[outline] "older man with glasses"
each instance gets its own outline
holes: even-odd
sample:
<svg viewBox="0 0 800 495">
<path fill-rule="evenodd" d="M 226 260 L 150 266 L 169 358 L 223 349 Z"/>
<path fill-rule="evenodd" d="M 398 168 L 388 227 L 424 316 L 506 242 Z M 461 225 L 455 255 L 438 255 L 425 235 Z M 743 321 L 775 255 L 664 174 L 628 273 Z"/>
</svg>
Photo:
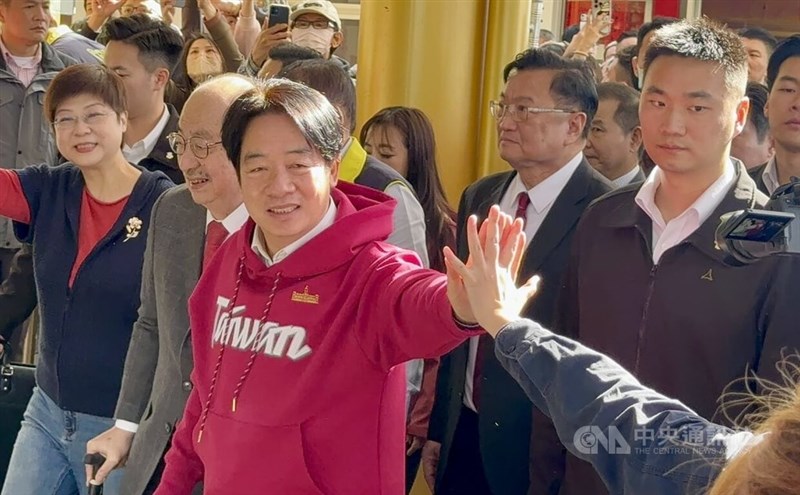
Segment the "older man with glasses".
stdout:
<svg viewBox="0 0 800 495">
<path fill-rule="evenodd" d="M 571 239 L 581 214 L 591 201 L 611 189 L 610 183 L 590 166 L 583 156 L 589 125 L 598 107 L 595 85 L 582 63 L 563 59 L 554 53 L 543 49 L 532 49 L 518 55 L 504 70 L 505 88 L 498 101 L 491 101 L 489 109 L 497 121 L 499 155 L 514 169 L 479 180 L 465 191 L 459 207 L 457 240 L 458 254 L 463 259 L 468 253 L 465 225 L 470 214 L 485 218 L 490 207 L 498 203 L 503 212 L 524 219 L 527 245 L 519 280 L 539 274 L 542 279 L 536 298 L 525 309 L 524 315 L 552 328 L 556 297 L 567 261 Z M 495 358 L 490 338 L 474 337 L 444 357 L 440 368 L 436 399 L 422 461 L 427 481 L 437 494 L 474 494 L 547 493 L 547 488 L 558 474 L 550 459 L 557 463 L 563 449 L 548 419 L 532 409 L 523 391 Z"/>
<path fill-rule="evenodd" d="M 176 422 L 181 416 L 193 385 L 189 378 L 193 363 L 187 309 L 188 299 L 202 271 L 221 244 L 244 224 L 248 216 L 243 204 L 235 170 L 221 146 L 221 129 L 224 113 L 232 101 L 254 85 L 242 76 L 227 74 L 202 84 L 189 97 L 179 121 L 178 131 L 170 134 L 168 140 L 187 183 L 163 195 L 153 207 L 150 238 L 145 255 L 142 288 L 142 301 L 138 320 L 134 326 L 129 353 L 126 360 L 122 386 L 115 414 L 116 425 L 87 444 L 87 452 L 101 452 L 107 459 L 95 478 L 99 483 L 127 457 L 127 465 L 121 487 L 121 495 L 153 493 L 164 468 L 162 457 L 169 445 Z"/>
</svg>

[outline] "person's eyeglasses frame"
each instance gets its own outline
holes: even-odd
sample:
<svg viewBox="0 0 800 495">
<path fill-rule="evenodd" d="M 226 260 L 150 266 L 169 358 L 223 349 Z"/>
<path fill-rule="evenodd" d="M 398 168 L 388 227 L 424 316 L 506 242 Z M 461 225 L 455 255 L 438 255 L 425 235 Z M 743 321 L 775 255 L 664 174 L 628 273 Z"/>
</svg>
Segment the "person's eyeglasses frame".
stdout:
<svg viewBox="0 0 800 495">
<path fill-rule="evenodd" d="M 324 21 L 310 21 L 300 20 L 298 21 L 294 21 L 291 25 L 291 29 L 295 29 L 297 27 L 300 29 L 306 29 L 303 27 L 298 27 L 297 24 L 299 23 L 308 24 L 308 26 L 316 30 L 323 30 L 329 28 L 333 29 L 335 31 L 339 31 L 336 23 L 332 21 L 328 20 Z"/>
<path fill-rule="evenodd" d="M 211 153 L 212 148 L 222 144 L 222 140 L 215 142 L 209 142 L 203 138 L 195 136 L 187 140 L 183 135 L 178 132 L 174 132 L 167 135 L 168 142 L 173 152 L 179 156 L 183 155 L 188 147 L 196 158 L 201 159 L 207 158 Z"/>
<path fill-rule="evenodd" d="M 496 100 L 490 100 L 489 105 L 490 113 L 498 122 L 508 115 L 514 122 L 526 122 L 530 114 L 538 115 L 539 114 L 562 114 L 583 113 L 575 110 L 556 108 L 529 107 L 518 104 L 504 104 Z M 509 113 L 507 110 L 512 107 L 520 109 Z"/>
<path fill-rule="evenodd" d="M 94 128 L 102 124 L 102 122 L 113 112 L 91 112 L 93 113 L 85 114 L 80 116 L 70 117 L 55 118 L 52 123 L 55 130 L 62 131 L 69 131 L 75 128 L 79 120 L 82 121 L 87 127 Z"/>
</svg>

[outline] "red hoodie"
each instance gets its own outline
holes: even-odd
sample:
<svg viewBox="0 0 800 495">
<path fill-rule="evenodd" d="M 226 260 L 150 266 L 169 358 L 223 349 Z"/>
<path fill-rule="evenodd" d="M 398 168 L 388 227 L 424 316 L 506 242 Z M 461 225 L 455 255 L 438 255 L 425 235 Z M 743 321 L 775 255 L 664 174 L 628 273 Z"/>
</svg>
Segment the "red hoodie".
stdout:
<svg viewBox="0 0 800 495">
<path fill-rule="evenodd" d="M 193 389 L 166 460 L 166 468 L 156 495 L 188 495 L 197 481 L 203 480 L 205 495 L 404 494 L 404 466 L 405 374 L 391 368 L 413 358 L 428 358 L 442 355 L 478 332 L 465 330 L 456 325 L 446 293 L 446 277 L 439 272 L 422 269 L 415 254 L 384 243 L 391 230 L 394 200 L 377 191 L 344 183 L 331 192 L 338 209 L 336 222 L 282 261 L 268 268 L 252 249 L 251 242 L 255 226 L 252 220 L 221 247 L 198 283 L 189 305 L 194 357 Z"/>
</svg>

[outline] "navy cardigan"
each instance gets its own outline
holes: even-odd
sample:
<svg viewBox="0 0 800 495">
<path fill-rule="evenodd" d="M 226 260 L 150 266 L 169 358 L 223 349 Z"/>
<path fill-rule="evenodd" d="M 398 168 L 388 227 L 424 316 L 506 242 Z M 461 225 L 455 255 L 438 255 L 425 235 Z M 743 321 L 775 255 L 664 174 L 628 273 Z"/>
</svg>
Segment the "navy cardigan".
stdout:
<svg viewBox="0 0 800 495">
<path fill-rule="evenodd" d="M 152 206 L 158 197 L 174 184 L 162 173 L 143 170 L 120 216 L 105 237 L 94 247 L 77 272 L 73 285 L 69 287 L 70 274 L 77 255 L 81 200 L 85 185 L 80 169 L 69 163 L 56 167 L 38 166 L 17 171 L 31 212 L 30 224 L 14 223 L 15 232 L 19 240 L 33 244 L 33 261 L 39 300 L 41 320 L 36 378 L 38 387 L 63 409 L 104 417 L 113 417 L 129 342 L 140 302 L 141 273 Z"/>
</svg>

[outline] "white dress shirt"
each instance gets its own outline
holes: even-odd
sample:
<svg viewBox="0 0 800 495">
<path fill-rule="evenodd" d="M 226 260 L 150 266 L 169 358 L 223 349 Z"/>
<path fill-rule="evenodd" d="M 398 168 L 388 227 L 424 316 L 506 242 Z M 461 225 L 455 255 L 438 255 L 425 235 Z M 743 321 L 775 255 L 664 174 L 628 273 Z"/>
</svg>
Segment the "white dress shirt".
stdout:
<svg viewBox="0 0 800 495">
<path fill-rule="evenodd" d="M 526 248 L 534 237 L 544 221 L 553 204 L 584 159 L 583 153 L 580 152 L 555 173 L 531 189 L 527 189 L 518 174 L 515 175 L 501 199 L 499 204 L 501 211 L 514 217 L 516 215 L 519 193 L 527 192 L 530 199 L 526 212 L 526 223 L 524 231 L 526 235 Z M 472 410 L 477 411 L 472 397 L 473 393 L 473 381 L 478 347 L 479 337 L 470 337 L 469 342 L 469 351 L 466 374 L 465 391 L 463 399 L 464 405 Z"/>
<path fill-rule="evenodd" d="M 777 159 L 773 156 L 769 161 L 762 174 L 762 178 L 769 194 L 772 195 L 781 185 L 779 181 L 776 160 Z"/>
<path fill-rule="evenodd" d="M 656 265 L 665 251 L 679 244 L 695 231 L 706 221 L 721 202 L 736 181 L 736 175 L 734 163 L 730 159 L 721 176 L 688 208 L 682 213 L 668 222 L 664 221 L 662 214 L 655 204 L 655 195 L 662 179 L 660 168 L 656 167 L 642 186 L 635 198 L 636 203 L 650 218 L 652 222 L 652 251 L 653 261 Z"/>
<path fill-rule="evenodd" d="M 637 175 L 640 170 L 640 166 L 638 165 L 632 169 L 632 170 L 620 177 L 612 181 L 614 189 L 623 187 L 629 185 Z"/>
<path fill-rule="evenodd" d="M 221 221 L 228 233 L 228 238 L 240 229 L 245 223 L 249 217 L 246 209 L 243 203 Z M 133 433 L 138 432 L 138 423 L 117 419 L 115 421 L 115 427 L 119 429 Z M 206 229 L 214 219 L 209 210 L 206 210 Z"/>
<path fill-rule="evenodd" d="M 150 133 L 141 140 L 135 143 L 131 147 L 124 143 L 122 151 L 124 156 L 129 163 L 136 165 L 142 160 L 151 154 L 157 142 L 168 122 L 170 114 L 165 103 L 164 105 L 161 117 Z"/>
<path fill-rule="evenodd" d="M 333 225 L 338 210 L 332 198 L 327 210 L 323 217 L 318 224 L 307 233 L 300 238 L 281 249 L 276 252 L 274 256 L 270 256 L 266 248 L 266 244 L 260 229 L 257 226 L 254 232 L 251 246 L 254 252 L 259 255 L 267 266 L 271 266 L 283 260 L 323 231 Z"/>
</svg>

